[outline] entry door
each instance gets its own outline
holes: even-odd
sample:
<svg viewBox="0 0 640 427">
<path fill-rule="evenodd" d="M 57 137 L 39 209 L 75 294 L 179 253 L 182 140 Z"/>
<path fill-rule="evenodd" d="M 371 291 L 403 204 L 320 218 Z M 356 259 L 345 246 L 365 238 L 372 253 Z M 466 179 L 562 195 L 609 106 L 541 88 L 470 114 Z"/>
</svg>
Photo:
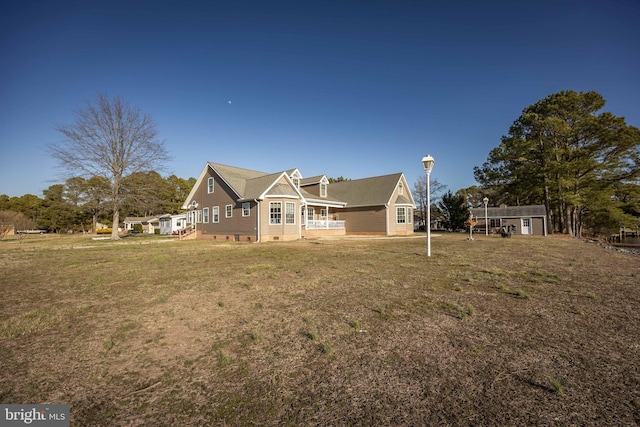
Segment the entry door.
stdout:
<svg viewBox="0 0 640 427">
<path fill-rule="evenodd" d="M 522 226 L 521 228 L 523 236 L 525 234 L 532 234 L 531 225 L 531 219 L 529 218 L 522 218 Z"/>
</svg>

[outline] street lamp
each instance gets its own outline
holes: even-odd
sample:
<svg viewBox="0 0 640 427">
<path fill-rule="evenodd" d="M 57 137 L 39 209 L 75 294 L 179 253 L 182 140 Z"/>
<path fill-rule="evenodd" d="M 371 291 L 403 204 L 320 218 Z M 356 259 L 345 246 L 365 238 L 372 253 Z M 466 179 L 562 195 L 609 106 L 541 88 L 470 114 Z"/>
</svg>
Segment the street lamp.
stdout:
<svg viewBox="0 0 640 427">
<path fill-rule="evenodd" d="M 431 240 L 430 225 L 430 174 L 435 162 L 434 158 L 430 155 L 427 155 L 421 159 L 426 173 L 426 190 L 427 194 L 426 209 L 427 218 L 425 226 L 426 227 L 427 251 L 427 256 L 431 256 Z"/>
<path fill-rule="evenodd" d="M 488 221 L 487 208 L 489 199 L 485 196 L 483 199 L 484 206 L 485 210 L 485 235 L 488 236 Z"/>
</svg>

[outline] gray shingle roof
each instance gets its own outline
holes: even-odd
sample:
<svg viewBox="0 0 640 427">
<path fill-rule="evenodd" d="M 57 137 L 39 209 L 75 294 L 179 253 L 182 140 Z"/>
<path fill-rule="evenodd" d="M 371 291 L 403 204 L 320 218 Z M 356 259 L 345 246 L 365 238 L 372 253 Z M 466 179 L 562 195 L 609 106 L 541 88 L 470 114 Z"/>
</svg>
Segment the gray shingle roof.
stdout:
<svg viewBox="0 0 640 427">
<path fill-rule="evenodd" d="M 266 176 L 270 175 L 269 174 L 262 172 L 241 168 L 209 162 L 209 166 L 213 168 L 241 197 L 252 198 L 249 196 L 245 196 L 247 181 Z M 251 188 L 253 194 L 255 192 L 255 188 Z M 254 186 L 258 184 L 255 181 Z M 269 184 L 273 183 L 272 180 Z"/>
<path fill-rule="evenodd" d="M 384 205 L 388 203 L 402 175 L 401 172 L 389 175 L 331 183 L 328 187 L 328 194 L 326 198 L 322 198 L 309 193 L 302 188 L 299 191 L 306 199 L 331 203 L 346 204 L 350 207 Z M 210 162 L 207 164 L 212 168 L 228 183 L 241 199 L 257 199 L 274 183 L 283 172 L 267 173 Z M 282 186 L 277 184 L 269 193 L 276 194 L 295 195 L 293 189 L 288 186 Z M 306 184 L 319 182 L 323 175 L 302 179 L 301 182 Z M 400 195 L 398 203 L 411 203 L 409 198 Z"/>
<path fill-rule="evenodd" d="M 278 173 L 262 175 L 245 181 L 245 188 L 243 193 L 241 193 L 241 197 L 248 199 L 256 199 L 260 197 L 276 180 L 283 172 Z"/>
<path fill-rule="evenodd" d="M 344 201 L 334 196 L 331 189 L 334 184 L 330 184 L 328 188 L 329 188 L 328 193 L 326 197 L 321 197 L 317 195 L 310 193 L 303 188 L 298 189 L 302 195 L 307 201 L 311 201 L 313 203 L 320 203 L 320 204 L 324 203 L 333 205 L 334 204 L 341 205 L 345 205 Z"/>
<path fill-rule="evenodd" d="M 342 201 L 346 202 L 348 207 L 383 205 L 388 203 L 402 175 L 401 173 L 388 175 L 333 183 L 329 185 L 328 192 L 334 197 Z"/>
<path fill-rule="evenodd" d="M 267 173 L 241 168 L 209 162 L 209 164 L 232 188 L 237 193 L 241 199 L 258 199 L 284 172 L 271 173 Z M 276 184 L 270 192 L 273 194 L 284 195 L 296 195 L 295 191 L 289 186 L 281 184 Z"/>
<path fill-rule="evenodd" d="M 319 183 L 324 176 L 325 175 L 317 175 L 319 176 L 310 177 L 301 179 L 300 182 L 301 186 L 303 185 L 307 185 Z"/>
<path fill-rule="evenodd" d="M 529 217 L 539 217 L 546 216 L 546 207 L 543 205 L 529 205 L 525 206 L 487 207 L 487 216 L 490 218 L 506 218 Z M 485 214 L 484 207 L 471 208 L 473 215 L 483 218 Z"/>
</svg>

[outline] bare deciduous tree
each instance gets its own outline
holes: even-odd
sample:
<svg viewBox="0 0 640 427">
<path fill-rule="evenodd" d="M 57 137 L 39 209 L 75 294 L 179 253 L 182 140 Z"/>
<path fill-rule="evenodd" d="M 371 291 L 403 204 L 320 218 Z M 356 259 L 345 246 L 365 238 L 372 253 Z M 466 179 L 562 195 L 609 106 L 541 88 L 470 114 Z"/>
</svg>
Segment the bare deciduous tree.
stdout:
<svg viewBox="0 0 640 427">
<path fill-rule="evenodd" d="M 55 128 L 66 137 L 61 143 L 48 145 L 48 150 L 70 176 L 97 177 L 106 178 L 111 184 L 111 193 L 113 212 L 112 239 L 118 239 L 119 212 L 122 199 L 122 182 L 125 177 L 136 172 L 161 169 L 169 158 L 163 142 L 158 140 L 156 126 L 152 118 L 135 107 L 130 106 L 124 99 L 117 97 L 111 99 L 103 94 L 98 94 L 94 100 L 87 103 L 86 107 L 76 112 L 75 124 L 59 126 Z"/>
<path fill-rule="evenodd" d="M 26 230 L 33 229 L 37 226 L 35 221 L 32 220 L 22 213 L 21 212 L 5 211 L 0 211 L 0 240 L 10 233 L 12 232 L 17 233 L 22 230 Z"/>
<path fill-rule="evenodd" d="M 426 175 L 420 175 L 414 183 L 414 187 L 412 194 L 416 203 L 416 210 L 419 214 L 421 219 L 420 221 L 425 227 L 427 208 L 427 194 L 426 190 L 427 182 Z M 437 195 L 447 187 L 443 184 L 440 184 L 437 179 L 431 179 L 430 184 L 431 208 L 433 208 L 437 201 Z M 432 214 L 432 219 L 435 217 Z"/>
</svg>

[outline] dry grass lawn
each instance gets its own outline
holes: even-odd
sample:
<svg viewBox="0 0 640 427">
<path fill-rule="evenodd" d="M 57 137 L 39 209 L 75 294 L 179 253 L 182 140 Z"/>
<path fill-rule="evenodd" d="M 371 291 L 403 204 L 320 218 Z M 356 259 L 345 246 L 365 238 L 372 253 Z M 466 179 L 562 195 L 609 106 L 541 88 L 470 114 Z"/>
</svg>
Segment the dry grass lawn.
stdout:
<svg viewBox="0 0 640 427">
<path fill-rule="evenodd" d="M 0 241 L 0 403 L 70 403 L 73 426 L 343 425 L 640 425 L 640 257 L 565 237 L 479 237 L 470 243 L 462 233 L 432 237 L 432 258 L 425 257 L 425 240 L 416 238 L 327 240 L 255 244 L 194 241 L 175 242 L 160 238 L 136 237 L 117 242 L 94 241 L 87 237 L 35 237 Z"/>
</svg>

